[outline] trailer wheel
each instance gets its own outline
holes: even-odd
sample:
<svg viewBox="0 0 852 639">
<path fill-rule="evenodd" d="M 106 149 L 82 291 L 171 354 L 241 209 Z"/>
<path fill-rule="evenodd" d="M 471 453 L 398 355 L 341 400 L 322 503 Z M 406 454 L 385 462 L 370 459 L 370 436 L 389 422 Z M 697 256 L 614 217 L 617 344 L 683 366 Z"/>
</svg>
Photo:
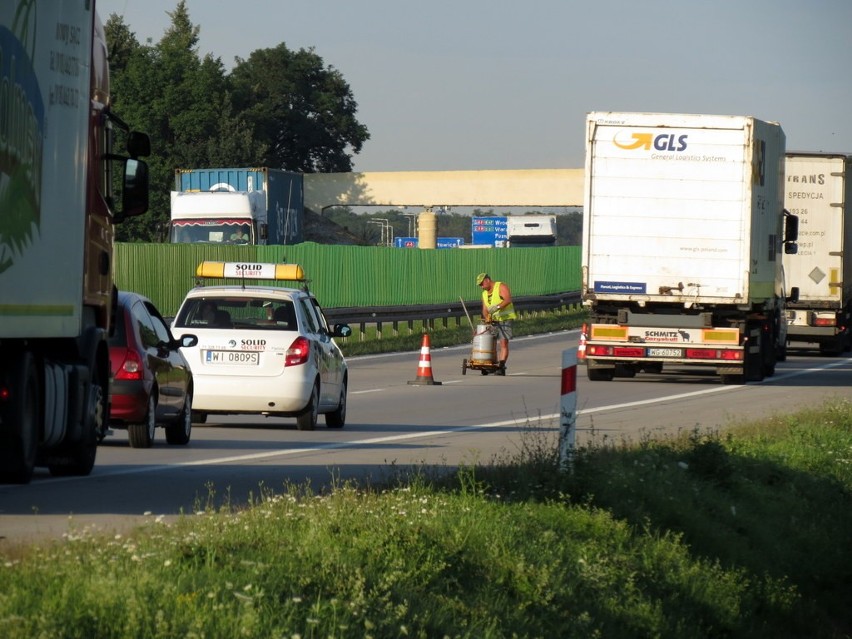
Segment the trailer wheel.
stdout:
<svg viewBox="0 0 852 639">
<path fill-rule="evenodd" d="M 0 441 L 3 445 L 0 449 L 0 482 L 26 484 L 31 480 L 36 460 L 39 432 L 42 389 L 39 379 L 36 360 L 28 351 L 21 356 L 17 369 L 12 371 L 12 377 L 10 385 L 12 396 L 4 416 L 6 423 L 10 425 L 10 432 L 3 432 Z"/>
<path fill-rule="evenodd" d="M 463 359 L 462 368 L 462 375 L 466 375 L 467 366 L 468 362 L 467 359 Z"/>
</svg>

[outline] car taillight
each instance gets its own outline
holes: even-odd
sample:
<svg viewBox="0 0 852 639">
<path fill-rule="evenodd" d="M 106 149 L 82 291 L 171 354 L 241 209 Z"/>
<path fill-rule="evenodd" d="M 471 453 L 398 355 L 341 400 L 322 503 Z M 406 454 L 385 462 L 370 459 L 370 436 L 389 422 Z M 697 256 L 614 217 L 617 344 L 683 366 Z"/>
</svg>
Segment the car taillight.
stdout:
<svg viewBox="0 0 852 639">
<path fill-rule="evenodd" d="M 124 353 L 124 359 L 115 374 L 115 380 L 139 380 L 143 378 L 143 366 L 140 358 L 137 352 L 127 348 Z"/>
<path fill-rule="evenodd" d="M 307 362 L 310 354 L 310 343 L 304 336 L 300 336 L 295 339 L 286 352 L 285 357 L 285 366 L 293 366 L 303 364 Z"/>
</svg>

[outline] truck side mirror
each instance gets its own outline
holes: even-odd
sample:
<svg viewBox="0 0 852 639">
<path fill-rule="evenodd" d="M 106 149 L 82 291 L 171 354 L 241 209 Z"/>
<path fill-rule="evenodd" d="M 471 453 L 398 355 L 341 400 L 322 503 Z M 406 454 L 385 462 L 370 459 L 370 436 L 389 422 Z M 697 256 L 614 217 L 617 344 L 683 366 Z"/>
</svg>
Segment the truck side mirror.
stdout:
<svg viewBox="0 0 852 639">
<path fill-rule="evenodd" d="M 259 225 L 259 235 L 260 239 L 264 240 L 268 239 L 268 225 L 264 223 Z"/>
<path fill-rule="evenodd" d="M 122 208 L 117 217 L 118 223 L 126 218 L 140 215 L 146 212 L 149 206 L 149 183 L 148 166 L 143 160 L 127 159 L 125 165 L 122 193 Z"/>
<path fill-rule="evenodd" d="M 784 243 L 792 242 L 796 242 L 798 238 L 799 219 L 798 216 L 792 214 L 788 211 L 784 209 L 784 222 L 785 220 L 784 239 Z"/>
</svg>

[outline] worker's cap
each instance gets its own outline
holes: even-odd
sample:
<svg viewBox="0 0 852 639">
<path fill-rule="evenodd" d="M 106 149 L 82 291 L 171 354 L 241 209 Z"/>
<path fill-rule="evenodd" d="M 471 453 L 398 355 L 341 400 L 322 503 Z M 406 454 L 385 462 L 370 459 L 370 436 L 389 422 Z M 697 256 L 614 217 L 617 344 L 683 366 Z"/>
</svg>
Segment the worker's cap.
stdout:
<svg viewBox="0 0 852 639">
<path fill-rule="evenodd" d="M 484 280 L 490 276 L 486 273 L 481 273 L 476 276 L 476 285 L 481 285 Z"/>
</svg>

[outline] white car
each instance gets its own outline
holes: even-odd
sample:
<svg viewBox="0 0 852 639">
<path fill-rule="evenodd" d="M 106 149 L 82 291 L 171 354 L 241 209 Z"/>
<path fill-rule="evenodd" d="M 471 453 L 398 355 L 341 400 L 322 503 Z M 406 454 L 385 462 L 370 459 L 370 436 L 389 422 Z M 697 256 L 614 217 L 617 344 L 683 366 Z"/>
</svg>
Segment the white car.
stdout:
<svg viewBox="0 0 852 639">
<path fill-rule="evenodd" d="M 193 420 L 202 423 L 212 414 L 259 414 L 270 416 L 296 417 L 299 430 L 314 430 L 319 414 L 324 414 L 327 427 L 340 428 L 345 425 L 348 381 L 347 363 L 333 338 L 350 336 L 351 328 L 343 323 L 330 328 L 315 297 L 305 289 L 240 285 L 197 286 L 188 292 L 173 322 L 172 329 L 178 341 L 184 332 L 198 336 L 198 345 L 181 349 L 191 368 L 194 381 Z M 304 273 L 298 265 L 204 262 L 198 268 L 198 277 L 235 278 L 244 280 L 304 281 Z"/>
</svg>

